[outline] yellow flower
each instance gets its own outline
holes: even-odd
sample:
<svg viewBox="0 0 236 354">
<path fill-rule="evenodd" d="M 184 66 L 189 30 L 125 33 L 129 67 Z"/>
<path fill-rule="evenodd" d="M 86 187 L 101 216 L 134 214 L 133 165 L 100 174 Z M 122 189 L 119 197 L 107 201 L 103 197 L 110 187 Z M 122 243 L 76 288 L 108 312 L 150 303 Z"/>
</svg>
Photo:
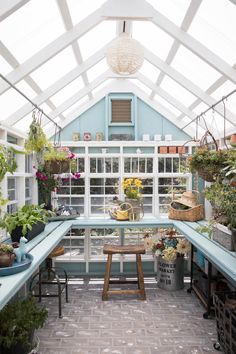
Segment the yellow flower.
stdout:
<svg viewBox="0 0 236 354">
<path fill-rule="evenodd" d="M 172 261 L 176 259 L 177 255 L 177 251 L 176 249 L 172 247 L 169 247 L 165 249 L 162 252 L 162 258 L 167 261 Z"/>
</svg>

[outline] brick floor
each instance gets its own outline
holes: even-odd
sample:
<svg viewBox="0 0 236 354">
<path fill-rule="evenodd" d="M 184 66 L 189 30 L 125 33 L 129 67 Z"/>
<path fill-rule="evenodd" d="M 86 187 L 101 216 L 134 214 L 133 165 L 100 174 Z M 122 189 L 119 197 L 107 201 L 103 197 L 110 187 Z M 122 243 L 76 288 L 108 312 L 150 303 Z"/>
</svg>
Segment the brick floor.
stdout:
<svg viewBox="0 0 236 354">
<path fill-rule="evenodd" d="M 58 315 L 57 299 L 50 298 L 42 299 L 49 311 L 48 320 L 43 329 L 36 331 L 40 342 L 38 353 L 43 354 L 104 354 L 181 354 L 217 353 L 212 345 L 217 341 L 215 319 L 203 319 L 202 315 L 205 310 L 194 294 L 188 294 L 186 289 L 170 292 L 157 288 L 156 283 L 146 279 L 146 287 L 147 301 L 138 300 L 135 296 L 113 296 L 106 302 L 101 301 L 102 281 L 87 282 L 79 281 L 70 283 L 69 290 L 69 303 L 65 303 L 63 298 L 63 318 L 59 320 Z"/>
</svg>

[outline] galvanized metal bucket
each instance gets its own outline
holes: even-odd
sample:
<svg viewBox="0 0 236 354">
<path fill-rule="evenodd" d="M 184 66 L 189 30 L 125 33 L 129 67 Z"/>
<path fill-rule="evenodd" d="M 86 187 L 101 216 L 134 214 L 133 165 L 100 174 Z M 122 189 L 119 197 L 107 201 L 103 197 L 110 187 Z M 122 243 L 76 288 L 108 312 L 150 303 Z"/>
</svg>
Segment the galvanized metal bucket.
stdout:
<svg viewBox="0 0 236 354">
<path fill-rule="evenodd" d="M 184 257 L 182 256 L 178 257 L 173 261 L 169 261 L 163 260 L 163 258 L 159 256 L 157 259 L 158 264 L 157 269 L 157 281 L 158 287 L 162 289 L 171 291 L 175 290 L 179 290 L 183 288 L 184 286 Z"/>
</svg>

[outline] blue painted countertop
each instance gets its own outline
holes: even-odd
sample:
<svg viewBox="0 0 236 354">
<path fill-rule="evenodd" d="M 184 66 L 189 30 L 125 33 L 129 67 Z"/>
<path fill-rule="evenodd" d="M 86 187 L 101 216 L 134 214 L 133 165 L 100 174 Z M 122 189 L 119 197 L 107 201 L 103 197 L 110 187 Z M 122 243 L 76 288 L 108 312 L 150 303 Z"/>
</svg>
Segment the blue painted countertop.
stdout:
<svg viewBox="0 0 236 354">
<path fill-rule="evenodd" d="M 17 292 L 31 276 L 48 255 L 57 245 L 64 236 L 72 227 L 83 228 L 89 227 L 104 228 L 130 228 L 161 227 L 172 226 L 176 228 L 195 246 L 202 251 L 208 260 L 221 272 L 225 275 L 234 286 L 236 286 L 236 253 L 228 251 L 205 236 L 197 232 L 196 227 L 200 225 L 196 223 L 185 222 L 165 219 L 150 218 L 146 217 L 137 222 L 123 221 L 118 221 L 108 218 L 86 219 L 80 218 L 68 221 L 52 222 L 48 224 L 43 232 L 27 244 L 27 250 L 34 258 L 30 267 L 26 270 L 20 273 L 8 276 L 0 277 L 0 309 L 4 307 L 5 305 Z"/>
</svg>

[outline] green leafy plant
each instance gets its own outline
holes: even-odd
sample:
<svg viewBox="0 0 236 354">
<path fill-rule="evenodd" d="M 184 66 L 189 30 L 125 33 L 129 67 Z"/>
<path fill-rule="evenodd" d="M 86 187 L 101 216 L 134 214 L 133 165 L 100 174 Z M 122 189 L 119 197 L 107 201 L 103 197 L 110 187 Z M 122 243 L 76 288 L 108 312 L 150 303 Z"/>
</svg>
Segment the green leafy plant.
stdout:
<svg viewBox="0 0 236 354">
<path fill-rule="evenodd" d="M 3 253 L 8 253 L 6 254 L 13 253 L 14 248 L 13 247 L 12 245 L 4 243 L 0 243 L 0 254 Z"/>
<path fill-rule="evenodd" d="M 38 307 L 35 299 L 32 296 L 27 298 L 22 301 L 19 300 L 8 303 L 0 312 L 0 352 L 4 352 L 8 350 L 12 351 L 20 345 L 27 353 L 32 349 L 33 345 L 30 340 L 30 334 L 36 329 L 43 327 L 48 315 L 47 309 Z"/>
<path fill-rule="evenodd" d="M 22 227 L 22 234 L 25 236 L 28 230 L 32 230 L 32 225 L 33 225 L 39 222 L 46 224 L 48 220 L 48 217 L 54 215 L 52 212 L 44 209 L 44 204 L 41 205 L 25 205 L 17 210 L 15 213 L 10 214 L 6 213 L 0 223 L 0 227 L 5 228 L 11 235 L 11 233 L 15 228 L 19 226 Z"/>
<path fill-rule="evenodd" d="M 38 153 L 42 152 L 46 148 L 51 146 L 51 145 L 44 132 L 40 124 L 37 120 L 35 115 L 34 114 L 33 119 L 33 120 L 29 128 L 28 137 L 28 138 L 25 143 L 25 149 L 28 154 L 35 152 Z"/>
<path fill-rule="evenodd" d="M 4 146 L 0 145 L 0 182 L 2 181 L 5 176 L 6 173 L 8 172 L 12 173 L 16 170 L 17 166 L 16 162 L 12 155 L 13 152 L 17 152 L 12 148 L 8 148 Z"/>
</svg>

